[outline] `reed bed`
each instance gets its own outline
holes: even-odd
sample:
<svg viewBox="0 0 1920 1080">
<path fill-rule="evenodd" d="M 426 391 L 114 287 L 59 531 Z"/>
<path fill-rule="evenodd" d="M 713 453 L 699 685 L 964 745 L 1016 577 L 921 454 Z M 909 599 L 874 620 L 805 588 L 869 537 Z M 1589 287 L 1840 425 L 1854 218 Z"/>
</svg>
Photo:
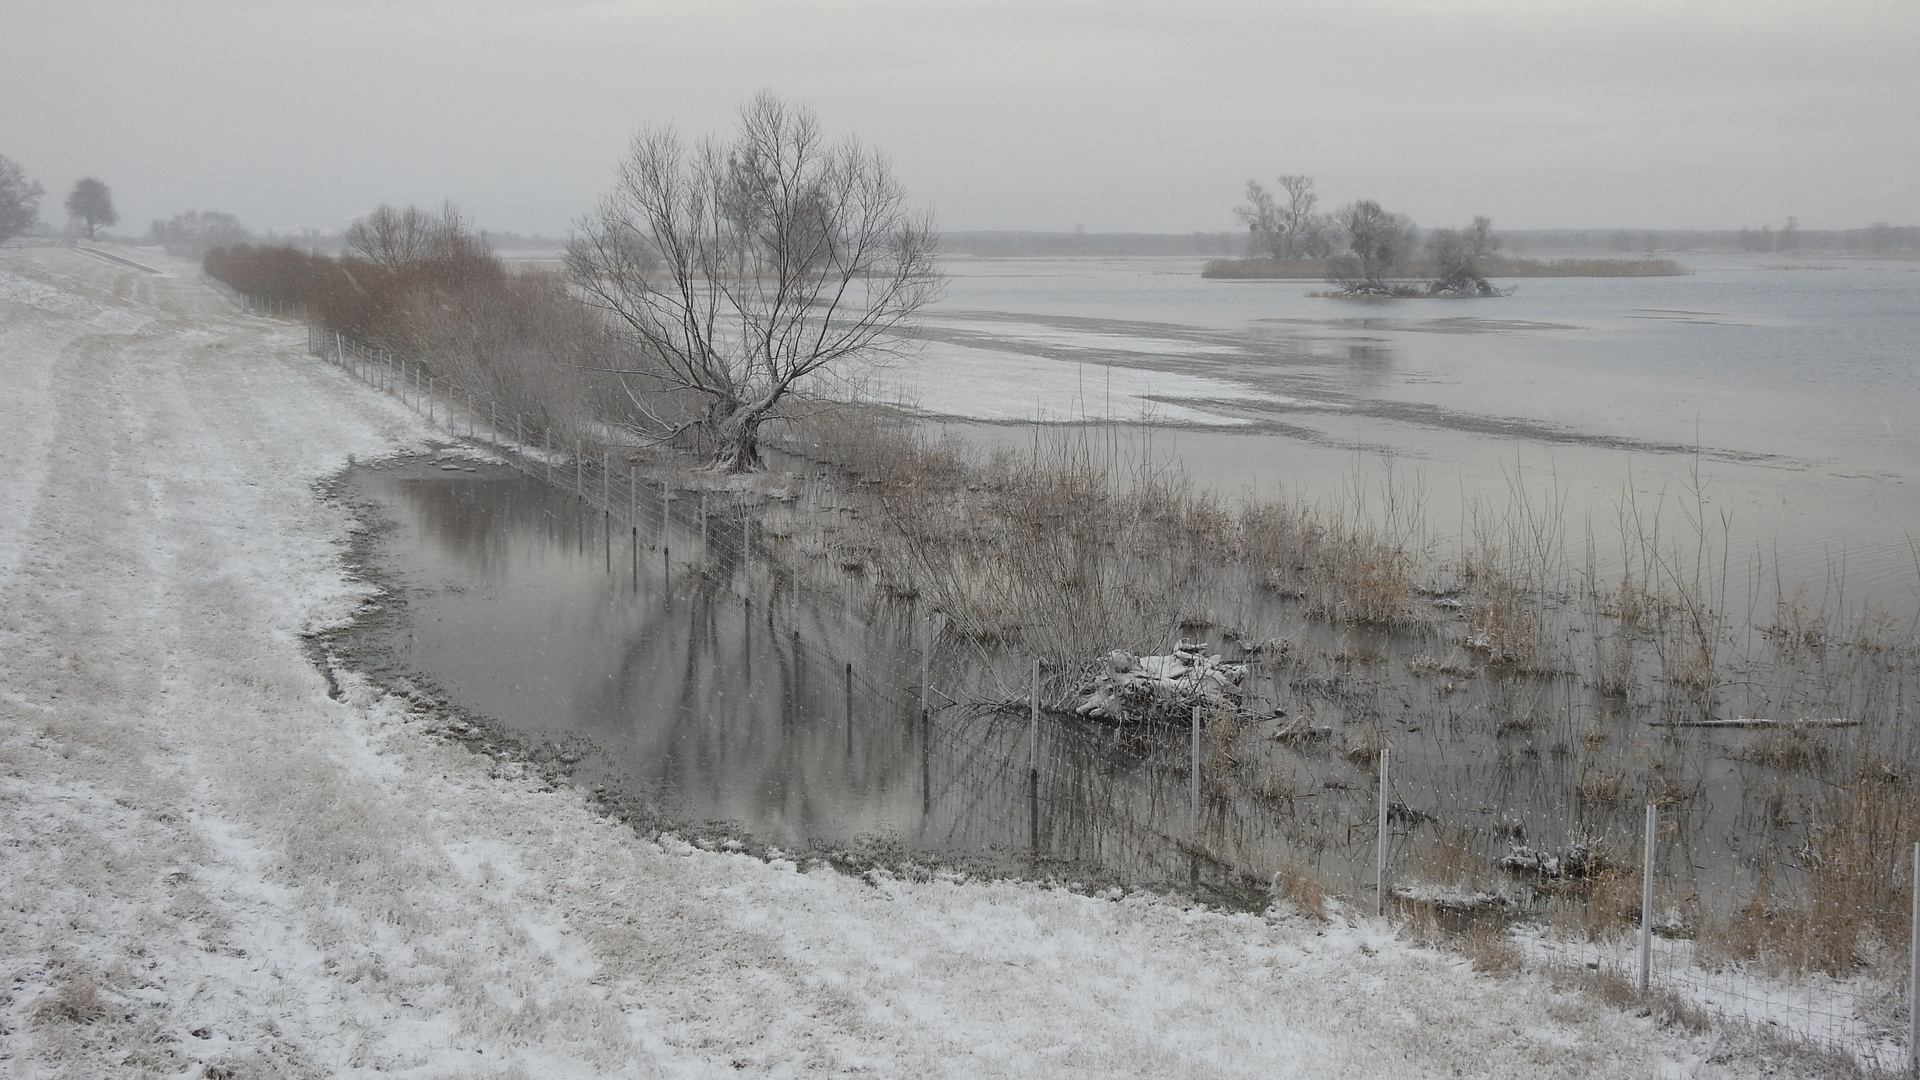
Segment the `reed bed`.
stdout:
<svg viewBox="0 0 1920 1080">
<path fill-rule="evenodd" d="M 797 432 L 790 449 L 832 469 L 860 511 L 827 544 L 855 551 L 873 593 L 911 597 L 984 654 L 1044 660 L 1049 707 L 1070 709 L 1080 677 L 1110 649 L 1163 653 L 1180 640 L 1206 641 L 1254 670 L 1232 723 L 1221 723 L 1207 745 L 1209 798 L 1293 813 L 1290 854 L 1267 868 L 1303 909 L 1353 890 L 1364 875 L 1325 838 L 1326 814 L 1299 816 L 1307 798 L 1369 787 L 1381 749 L 1394 748 L 1409 806 L 1395 840 L 1415 877 L 1462 889 L 1500 889 L 1582 937 L 1620 933 L 1639 918 L 1636 819 L 1648 801 L 1670 808 L 1677 844 L 1712 872 L 1687 871 L 1662 894 L 1671 925 L 1688 928 L 1704 961 L 1802 971 L 1874 971 L 1905 943 L 1911 840 L 1920 837 L 1920 760 L 1908 728 L 1920 667 L 1913 626 L 1870 604 L 1849 603 L 1836 582 L 1817 592 L 1769 580 L 1761 559 L 1741 571 L 1699 485 L 1651 502 L 1626 493 L 1608 535 L 1571 535 L 1557 491 L 1513 480 L 1505 504 L 1471 508 L 1461 539 L 1443 546 L 1428 534 L 1418 480 L 1389 473 L 1320 502 L 1231 500 L 1206 492 L 1170 463 L 1130 457 L 1092 426 L 1037 432 L 1026 447 L 985 452 L 877 413 L 842 410 Z M 1497 866 L 1521 842 L 1611 852 L 1604 868 L 1578 880 L 1520 883 Z M 1738 837 L 1694 824 L 1727 798 L 1739 805 Z M 1502 799 L 1515 809 L 1488 816 L 1474 807 Z M 1851 727 L 1797 723 L 1844 719 Z"/>
</svg>

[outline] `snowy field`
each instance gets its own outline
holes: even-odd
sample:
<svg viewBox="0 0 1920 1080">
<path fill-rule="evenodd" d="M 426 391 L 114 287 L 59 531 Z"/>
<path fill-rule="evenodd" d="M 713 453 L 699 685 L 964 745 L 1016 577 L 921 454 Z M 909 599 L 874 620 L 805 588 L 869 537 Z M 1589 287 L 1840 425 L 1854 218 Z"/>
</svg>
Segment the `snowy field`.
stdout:
<svg viewBox="0 0 1920 1080">
<path fill-rule="evenodd" d="M 1755 1074 L 1765 1062 L 1712 1037 L 1681 1034 L 1534 978 L 1477 976 L 1459 956 L 1409 946 L 1381 921 L 1213 914 L 1143 897 L 1099 899 L 1023 884 L 867 879 L 644 839 L 597 816 L 584 799 L 428 735 L 400 703 L 345 677 L 338 701 L 302 650 L 300 632 L 346 619 L 367 596 L 344 565 L 348 513 L 315 497 L 314 483 L 348 461 L 421 446 L 434 436 L 415 416 L 304 354 L 300 328 L 233 313 L 184 266 L 147 251 L 125 253 L 171 272 L 161 278 L 56 248 L 0 249 L 0 977 L 0 1074 L 13 1077 L 186 1076 L 626 1077 L 732 1075 L 1291 1077 L 1704 1077 Z"/>
</svg>

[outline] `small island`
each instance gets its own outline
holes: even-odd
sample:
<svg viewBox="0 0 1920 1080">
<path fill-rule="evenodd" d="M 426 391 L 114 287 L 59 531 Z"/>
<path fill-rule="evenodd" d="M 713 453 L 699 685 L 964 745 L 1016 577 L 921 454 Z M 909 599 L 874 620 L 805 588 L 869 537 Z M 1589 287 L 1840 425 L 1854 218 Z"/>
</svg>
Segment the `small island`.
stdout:
<svg viewBox="0 0 1920 1080">
<path fill-rule="evenodd" d="M 1247 182 L 1247 203 L 1234 211 L 1250 230 L 1248 256 L 1209 260 L 1202 268 L 1202 278 L 1252 280 L 1324 280 L 1338 287 L 1321 295 L 1343 298 L 1435 297 L 1476 298 L 1505 295 L 1489 278 L 1556 277 L 1643 277 L 1684 275 L 1689 271 L 1671 259 L 1650 257 L 1532 259 L 1498 255 L 1499 240 L 1486 216 L 1477 216 L 1466 229 L 1420 230 L 1407 215 L 1387 211 L 1373 200 L 1357 200 L 1329 214 L 1315 211 L 1318 199 L 1311 176 L 1280 175 L 1278 196 L 1256 180 Z"/>
</svg>

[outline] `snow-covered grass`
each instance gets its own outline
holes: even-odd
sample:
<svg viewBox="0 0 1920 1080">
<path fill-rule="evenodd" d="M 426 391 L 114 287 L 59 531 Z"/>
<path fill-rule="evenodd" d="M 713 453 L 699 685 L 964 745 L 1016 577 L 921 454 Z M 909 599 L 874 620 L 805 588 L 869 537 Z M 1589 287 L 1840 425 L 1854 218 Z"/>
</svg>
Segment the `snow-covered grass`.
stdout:
<svg viewBox="0 0 1920 1080">
<path fill-rule="evenodd" d="M 1756 1059 L 1533 976 L 1477 976 L 1460 956 L 1406 944 L 1382 921 L 1219 914 L 1142 896 L 1090 897 L 1033 884 L 861 878 L 646 839 L 596 814 L 584 796 L 435 737 L 406 705 L 345 672 L 337 700 L 305 655 L 300 634 L 347 619 L 368 595 L 343 567 L 348 512 L 315 496 L 315 484 L 347 461 L 424 446 L 434 434 L 408 411 L 306 355 L 298 329 L 234 313 L 187 272 L 158 278 L 50 248 L 0 251 L 0 454 L 0 1062 L 8 1076 L 261 1076 L 560 1077 L 842 1074 L 954 1076 L 1719 1076 L 1754 1072 Z"/>
</svg>

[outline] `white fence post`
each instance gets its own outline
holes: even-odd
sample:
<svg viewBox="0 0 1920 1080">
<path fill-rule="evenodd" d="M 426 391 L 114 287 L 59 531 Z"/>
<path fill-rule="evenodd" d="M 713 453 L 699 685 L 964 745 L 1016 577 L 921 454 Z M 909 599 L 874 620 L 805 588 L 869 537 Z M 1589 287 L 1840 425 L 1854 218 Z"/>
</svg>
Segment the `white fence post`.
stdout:
<svg viewBox="0 0 1920 1080">
<path fill-rule="evenodd" d="M 1038 747 L 1040 696 L 1041 661 L 1035 657 L 1032 667 L 1032 680 L 1028 750 L 1028 772 L 1029 832 L 1030 849 L 1035 857 L 1039 855 L 1038 796 Z"/>
<path fill-rule="evenodd" d="M 1201 774 L 1202 770 L 1201 739 L 1202 706 L 1194 705 L 1191 710 L 1190 728 L 1189 841 L 1197 849 L 1199 843 L 1201 818 Z"/>
<path fill-rule="evenodd" d="M 1653 913 L 1653 886 L 1655 862 L 1655 848 L 1658 819 L 1658 804 L 1651 803 L 1646 807 L 1645 832 L 1643 843 L 1643 872 L 1637 986 L 1639 992 L 1645 994 L 1650 986 Z"/>
<path fill-rule="evenodd" d="M 1383 916 L 1385 911 L 1385 899 L 1388 889 L 1389 802 L 1390 772 L 1390 749 L 1383 747 L 1380 752 L 1378 790 L 1376 861 L 1376 916 Z"/>
<path fill-rule="evenodd" d="M 930 697 L 931 655 L 934 638 L 930 622 L 922 630 L 923 641 L 920 658 L 920 685 L 919 689 L 922 810 L 923 816 L 930 813 L 932 800 L 931 794 Z"/>
<path fill-rule="evenodd" d="M 1912 915 L 1910 926 L 1910 964 L 1908 994 L 1909 1017 L 1908 1034 L 1909 1044 L 1908 1057 L 1909 1071 L 1912 1076 L 1920 1077 L 1920 1006 L 1915 1005 L 1920 999 L 1920 842 L 1915 842 L 1914 850 Z"/>
</svg>

